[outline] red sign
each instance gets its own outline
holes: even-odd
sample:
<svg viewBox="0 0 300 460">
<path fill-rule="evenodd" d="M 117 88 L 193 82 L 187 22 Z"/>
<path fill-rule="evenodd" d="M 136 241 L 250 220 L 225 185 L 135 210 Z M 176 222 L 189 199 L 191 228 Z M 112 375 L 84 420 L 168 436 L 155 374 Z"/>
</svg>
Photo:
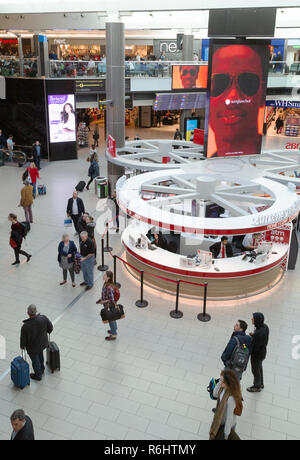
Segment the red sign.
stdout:
<svg viewBox="0 0 300 460">
<path fill-rule="evenodd" d="M 194 129 L 194 137 L 193 142 L 196 144 L 200 145 L 204 145 L 204 130 L 200 129 Z"/>
<path fill-rule="evenodd" d="M 0 44 L 16 44 L 18 43 L 17 39 L 6 39 L 0 38 Z"/>
<path fill-rule="evenodd" d="M 111 157 L 115 158 L 116 156 L 116 142 L 114 138 L 110 135 L 108 137 L 108 151 Z"/>
</svg>

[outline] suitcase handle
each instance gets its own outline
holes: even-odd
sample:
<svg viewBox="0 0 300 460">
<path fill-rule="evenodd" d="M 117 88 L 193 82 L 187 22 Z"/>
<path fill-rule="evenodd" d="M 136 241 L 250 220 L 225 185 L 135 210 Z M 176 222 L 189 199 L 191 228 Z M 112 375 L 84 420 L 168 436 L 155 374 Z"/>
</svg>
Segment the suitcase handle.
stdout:
<svg viewBox="0 0 300 460">
<path fill-rule="evenodd" d="M 27 361 L 26 357 L 27 358 L 26 352 L 25 348 L 24 350 L 21 350 L 22 358 L 23 358 L 26 363 Z"/>
</svg>

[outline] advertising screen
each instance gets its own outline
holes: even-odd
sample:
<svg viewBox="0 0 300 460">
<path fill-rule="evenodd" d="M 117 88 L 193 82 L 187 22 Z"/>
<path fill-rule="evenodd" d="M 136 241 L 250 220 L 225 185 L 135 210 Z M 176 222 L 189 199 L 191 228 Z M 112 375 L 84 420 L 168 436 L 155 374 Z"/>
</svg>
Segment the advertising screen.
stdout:
<svg viewBox="0 0 300 460">
<path fill-rule="evenodd" d="M 185 118 L 184 121 L 184 127 L 185 139 L 188 141 L 193 141 L 194 135 L 194 130 L 199 128 L 200 124 L 200 118 L 196 118 L 194 117 L 192 118 Z"/>
<path fill-rule="evenodd" d="M 216 157 L 251 155 L 259 154 L 261 150 L 268 71 L 269 51 L 268 41 L 259 43 L 251 41 L 225 41 L 216 40 L 211 43 L 210 52 L 209 85 L 208 95 L 209 99 L 209 118 L 206 127 L 205 153 L 207 158 Z"/>
<path fill-rule="evenodd" d="M 48 103 L 49 123 L 50 143 L 58 143 L 76 141 L 76 130 L 75 107 L 75 99 L 73 93 L 68 95 L 48 95 Z"/>
<path fill-rule="evenodd" d="M 172 65 L 172 90 L 193 89 L 207 89 L 207 83 L 208 65 Z"/>
</svg>

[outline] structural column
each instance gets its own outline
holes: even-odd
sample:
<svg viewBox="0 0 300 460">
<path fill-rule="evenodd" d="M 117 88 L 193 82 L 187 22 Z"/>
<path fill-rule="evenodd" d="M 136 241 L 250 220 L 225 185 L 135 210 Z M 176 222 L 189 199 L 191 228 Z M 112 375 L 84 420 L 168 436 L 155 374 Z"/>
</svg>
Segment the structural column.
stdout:
<svg viewBox="0 0 300 460">
<path fill-rule="evenodd" d="M 190 34 L 184 34 L 183 39 L 182 60 L 185 61 L 193 61 L 194 59 L 194 36 Z M 184 118 L 186 118 L 191 117 L 192 111 L 186 109 L 181 111 L 180 118 L 180 130 L 183 135 L 184 132 Z"/>
<path fill-rule="evenodd" d="M 24 76 L 24 58 L 23 51 L 22 38 L 19 34 L 17 37 L 18 45 L 18 54 L 19 60 L 20 72 L 20 76 Z"/>
<path fill-rule="evenodd" d="M 50 75 L 49 51 L 48 48 L 48 40 L 46 35 L 38 34 L 33 35 L 34 51 L 35 56 L 37 56 L 38 60 L 37 64 L 38 70 L 38 76 L 42 76 L 49 77 Z"/>
<path fill-rule="evenodd" d="M 106 25 L 106 96 L 107 100 L 112 100 L 112 102 L 107 104 L 106 113 L 107 139 L 110 134 L 116 140 L 116 148 L 120 148 L 124 146 L 125 140 L 125 42 L 124 23 L 118 22 L 108 22 Z M 108 161 L 108 178 L 111 192 L 114 190 L 116 182 L 124 173 L 125 169 Z"/>
</svg>

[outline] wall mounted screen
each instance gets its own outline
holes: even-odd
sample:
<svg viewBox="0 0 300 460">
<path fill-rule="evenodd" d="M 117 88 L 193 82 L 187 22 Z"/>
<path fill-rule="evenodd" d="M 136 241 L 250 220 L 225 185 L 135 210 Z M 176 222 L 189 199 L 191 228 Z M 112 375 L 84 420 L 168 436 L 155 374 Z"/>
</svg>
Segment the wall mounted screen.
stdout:
<svg viewBox="0 0 300 460">
<path fill-rule="evenodd" d="M 189 109 L 204 108 L 206 103 L 206 97 L 205 93 L 198 93 L 166 93 L 156 94 L 156 97 L 154 106 L 154 110 L 172 110 Z"/>
<path fill-rule="evenodd" d="M 73 93 L 68 95 L 48 95 L 48 103 L 49 123 L 50 143 L 72 142 L 76 141 L 76 129 L 75 106 L 75 98 Z"/>
<path fill-rule="evenodd" d="M 189 89 L 187 90 L 196 89 L 207 89 L 207 83 L 208 65 L 172 65 L 172 90 L 178 90 Z"/>
</svg>

